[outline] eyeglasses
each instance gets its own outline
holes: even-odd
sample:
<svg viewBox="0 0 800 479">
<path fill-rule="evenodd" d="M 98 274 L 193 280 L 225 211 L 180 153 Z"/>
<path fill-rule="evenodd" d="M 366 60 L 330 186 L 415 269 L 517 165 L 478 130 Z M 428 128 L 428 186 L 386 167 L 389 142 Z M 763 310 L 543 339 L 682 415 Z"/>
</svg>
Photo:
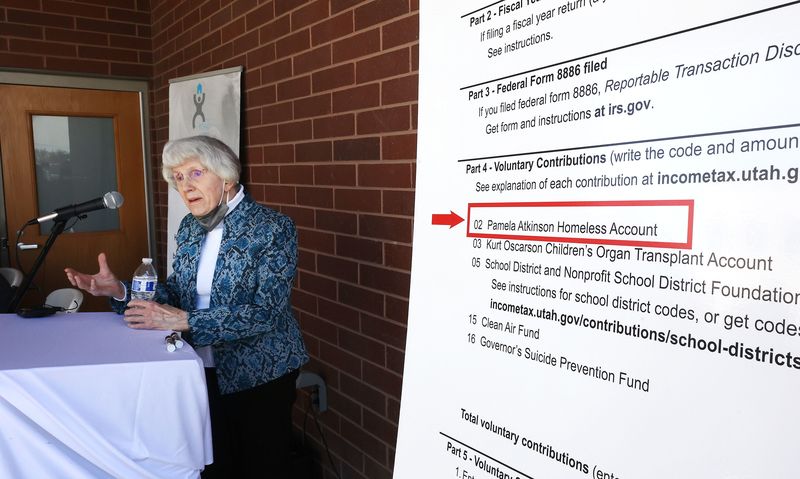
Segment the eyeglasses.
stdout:
<svg viewBox="0 0 800 479">
<path fill-rule="evenodd" d="M 193 169 L 189 171 L 186 175 L 180 172 L 174 172 L 172 176 L 175 183 L 180 184 L 187 180 L 193 183 L 198 182 L 208 170 L 204 168 L 202 169 Z"/>
</svg>

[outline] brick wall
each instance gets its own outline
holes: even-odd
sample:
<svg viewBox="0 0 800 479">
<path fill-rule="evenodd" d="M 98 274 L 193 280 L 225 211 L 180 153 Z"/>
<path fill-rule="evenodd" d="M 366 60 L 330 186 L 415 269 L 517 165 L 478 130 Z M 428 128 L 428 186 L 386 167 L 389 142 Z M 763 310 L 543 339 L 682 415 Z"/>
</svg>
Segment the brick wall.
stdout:
<svg viewBox="0 0 800 479">
<path fill-rule="evenodd" d="M 243 124 L 242 141 L 243 183 L 257 200 L 284 212 L 296 220 L 300 241 L 299 273 L 292 300 L 313 360 L 309 367 L 327 380 L 330 409 L 319 419 L 341 478 L 391 478 L 397 429 L 407 317 L 416 149 L 418 29 L 418 0 L 17 0 L 0 2 L 0 66 L 118 76 L 151 78 L 151 129 L 158 251 L 165 251 L 167 189 L 158 172 L 159 154 L 168 136 L 168 79 L 233 66 L 243 66 Z M 334 478 L 320 437 L 310 418 L 306 425 L 326 478 Z M 296 423 L 303 424 L 303 401 L 296 410 Z"/>
<path fill-rule="evenodd" d="M 0 5 L 0 66 L 14 68 L 150 79 L 152 73 L 151 24 L 149 10 L 149 0 L 91 0 L 75 1 L 53 0 L 1 0 Z"/>
</svg>

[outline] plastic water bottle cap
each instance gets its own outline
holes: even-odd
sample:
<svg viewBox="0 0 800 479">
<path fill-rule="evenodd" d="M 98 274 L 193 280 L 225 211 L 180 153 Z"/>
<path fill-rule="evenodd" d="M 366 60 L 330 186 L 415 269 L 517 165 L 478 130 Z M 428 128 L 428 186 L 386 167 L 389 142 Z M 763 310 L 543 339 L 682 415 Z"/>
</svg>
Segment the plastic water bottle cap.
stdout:
<svg viewBox="0 0 800 479">
<path fill-rule="evenodd" d="M 151 264 L 152 262 L 152 258 L 142 258 L 142 262 L 146 264 Z"/>
</svg>

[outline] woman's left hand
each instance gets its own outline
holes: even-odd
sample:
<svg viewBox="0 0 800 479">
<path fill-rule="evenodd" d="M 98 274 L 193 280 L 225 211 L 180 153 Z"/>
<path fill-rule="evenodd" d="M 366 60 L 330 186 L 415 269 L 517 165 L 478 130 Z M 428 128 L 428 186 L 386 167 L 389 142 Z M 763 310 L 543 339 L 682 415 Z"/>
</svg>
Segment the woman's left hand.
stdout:
<svg viewBox="0 0 800 479">
<path fill-rule="evenodd" d="M 189 330 L 188 317 L 188 313 L 172 306 L 144 300 L 132 300 L 128 303 L 128 307 L 124 313 L 124 318 L 128 326 L 135 329 L 171 330 L 184 332 Z"/>
</svg>

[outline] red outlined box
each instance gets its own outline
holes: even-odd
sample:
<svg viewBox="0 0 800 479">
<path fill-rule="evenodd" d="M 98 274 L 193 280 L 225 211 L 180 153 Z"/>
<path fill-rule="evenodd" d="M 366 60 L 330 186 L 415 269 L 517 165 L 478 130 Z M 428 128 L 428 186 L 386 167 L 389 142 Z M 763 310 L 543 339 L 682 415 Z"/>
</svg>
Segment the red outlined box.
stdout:
<svg viewBox="0 0 800 479">
<path fill-rule="evenodd" d="M 519 202 L 497 203 L 469 203 L 467 217 L 467 237 L 480 238 L 555 242 L 642 247 L 681 249 L 692 249 L 694 206 L 694 200 L 634 200 L 612 201 L 580 201 L 558 202 Z M 473 231 L 473 211 L 482 208 L 594 208 L 596 207 L 612 207 L 629 208 L 646 207 L 652 209 L 652 213 L 656 215 L 658 207 L 686 207 L 686 218 L 685 241 L 668 241 L 634 240 L 595 237 L 551 236 L 538 234 L 532 235 L 505 232 L 501 233 L 481 233 Z"/>
</svg>

